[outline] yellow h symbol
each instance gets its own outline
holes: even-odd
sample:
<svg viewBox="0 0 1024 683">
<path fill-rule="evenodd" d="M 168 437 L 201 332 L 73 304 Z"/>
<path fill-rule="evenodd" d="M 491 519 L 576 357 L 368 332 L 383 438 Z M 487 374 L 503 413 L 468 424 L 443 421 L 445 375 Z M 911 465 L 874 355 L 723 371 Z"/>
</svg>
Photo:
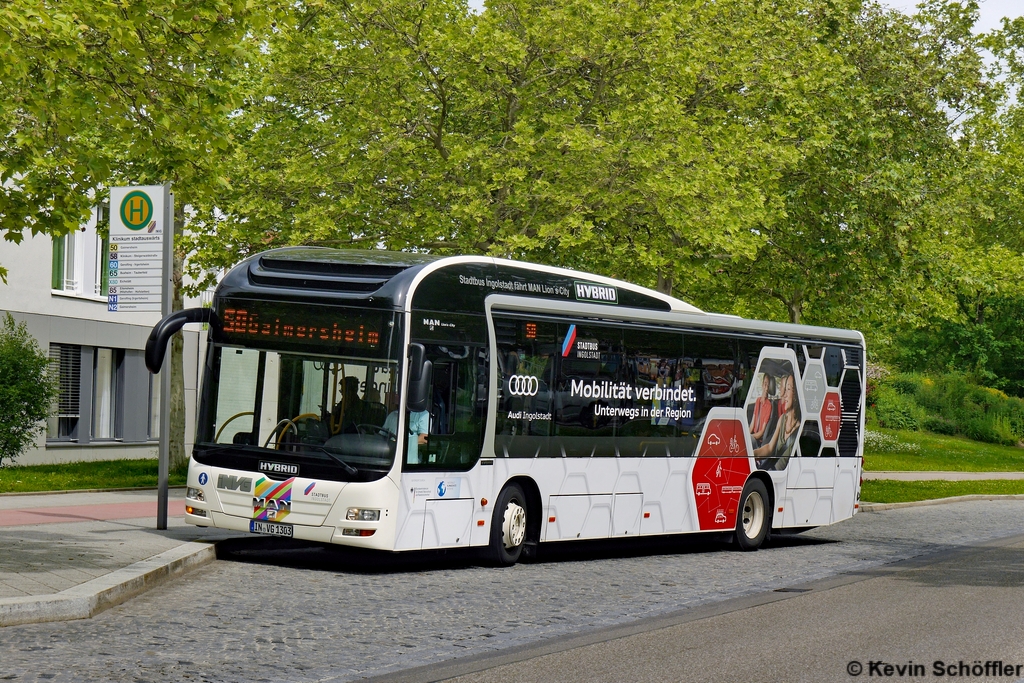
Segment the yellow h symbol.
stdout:
<svg viewBox="0 0 1024 683">
<path fill-rule="evenodd" d="M 142 230 L 153 216 L 153 204 L 146 192 L 135 190 L 128 193 L 122 200 L 119 211 L 122 223 L 131 230 Z"/>
<path fill-rule="evenodd" d="M 146 219 L 146 206 L 140 197 L 134 197 L 130 200 L 128 210 L 130 222 L 134 224 L 140 223 Z"/>
</svg>

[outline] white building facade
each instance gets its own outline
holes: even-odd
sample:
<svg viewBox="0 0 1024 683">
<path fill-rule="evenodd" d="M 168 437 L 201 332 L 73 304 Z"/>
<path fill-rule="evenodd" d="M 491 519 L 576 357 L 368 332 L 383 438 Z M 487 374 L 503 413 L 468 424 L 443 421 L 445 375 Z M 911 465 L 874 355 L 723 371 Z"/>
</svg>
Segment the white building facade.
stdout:
<svg viewBox="0 0 1024 683">
<path fill-rule="evenodd" d="M 45 429 L 33 445 L 12 464 L 31 465 L 93 460 L 157 458 L 160 425 L 159 384 L 162 378 L 150 374 L 144 364 L 144 347 L 152 326 L 160 319 L 159 313 L 111 312 L 107 310 L 108 241 L 98 235 L 97 226 L 107 224 L 106 207 L 99 207 L 81 229 L 57 240 L 45 235 L 27 236 L 20 245 L 0 241 L 0 262 L 8 271 L 8 284 L 0 284 L 0 316 L 9 313 L 27 327 L 51 361 L 51 371 L 60 375 L 60 393 Z M 199 351 L 205 332 L 185 330 L 185 359 L 186 449 L 190 451 L 193 438 L 198 389 Z"/>
</svg>

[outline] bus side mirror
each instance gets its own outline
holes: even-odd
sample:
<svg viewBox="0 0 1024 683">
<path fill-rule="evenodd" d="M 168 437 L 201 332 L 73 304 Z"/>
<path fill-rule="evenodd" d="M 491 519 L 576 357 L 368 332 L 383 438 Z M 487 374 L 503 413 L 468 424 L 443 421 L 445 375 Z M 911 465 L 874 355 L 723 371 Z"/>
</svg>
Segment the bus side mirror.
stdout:
<svg viewBox="0 0 1024 683">
<path fill-rule="evenodd" d="M 212 308 L 193 308 L 172 313 L 160 321 L 152 330 L 147 340 L 145 348 L 145 359 L 146 367 L 154 374 L 159 373 L 162 366 L 167 344 L 171 337 L 187 323 L 210 323 L 213 319 Z"/>
<path fill-rule="evenodd" d="M 429 360 L 425 360 L 425 347 L 418 343 L 414 343 L 409 346 L 408 367 L 410 374 L 407 395 L 407 404 L 410 411 L 421 411 L 426 410 L 429 403 L 432 374 L 432 364 Z"/>
</svg>

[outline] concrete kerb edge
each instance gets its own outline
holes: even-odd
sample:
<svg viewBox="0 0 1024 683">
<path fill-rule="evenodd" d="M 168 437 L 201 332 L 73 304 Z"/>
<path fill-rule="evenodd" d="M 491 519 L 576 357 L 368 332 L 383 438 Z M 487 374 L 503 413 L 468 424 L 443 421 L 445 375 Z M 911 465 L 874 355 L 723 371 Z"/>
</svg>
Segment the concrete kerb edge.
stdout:
<svg viewBox="0 0 1024 683">
<path fill-rule="evenodd" d="M 216 543 L 190 542 L 53 595 L 0 599 L 0 627 L 26 624 L 89 618 L 145 592 L 164 582 L 216 559 Z"/>
<path fill-rule="evenodd" d="M 860 512 L 876 512 L 913 507 L 946 504 L 969 501 L 988 500 L 1024 500 L 1024 494 L 972 494 L 966 495 L 927 500 L 893 503 L 870 503 L 860 502 Z"/>
<path fill-rule="evenodd" d="M 13 496 L 28 496 L 57 495 L 83 493 L 98 493 L 129 492 L 158 491 L 157 487 L 125 487 L 123 488 L 85 489 L 69 489 L 71 490 L 11 492 L 0 493 L 0 497 Z M 187 488 L 186 486 L 168 486 L 169 490 L 183 490 Z"/>
</svg>

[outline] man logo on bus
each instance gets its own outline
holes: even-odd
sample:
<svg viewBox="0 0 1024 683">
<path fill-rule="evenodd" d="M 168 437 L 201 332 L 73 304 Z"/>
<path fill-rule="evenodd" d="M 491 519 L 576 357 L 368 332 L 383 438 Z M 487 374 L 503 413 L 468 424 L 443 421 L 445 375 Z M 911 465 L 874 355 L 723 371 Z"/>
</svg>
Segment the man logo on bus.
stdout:
<svg viewBox="0 0 1024 683">
<path fill-rule="evenodd" d="M 122 201 L 120 207 L 120 217 L 123 224 L 129 229 L 135 231 L 141 230 L 149 225 L 154 213 L 152 202 L 148 194 L 138 189 L 127 194 Z"/>
</svg>

